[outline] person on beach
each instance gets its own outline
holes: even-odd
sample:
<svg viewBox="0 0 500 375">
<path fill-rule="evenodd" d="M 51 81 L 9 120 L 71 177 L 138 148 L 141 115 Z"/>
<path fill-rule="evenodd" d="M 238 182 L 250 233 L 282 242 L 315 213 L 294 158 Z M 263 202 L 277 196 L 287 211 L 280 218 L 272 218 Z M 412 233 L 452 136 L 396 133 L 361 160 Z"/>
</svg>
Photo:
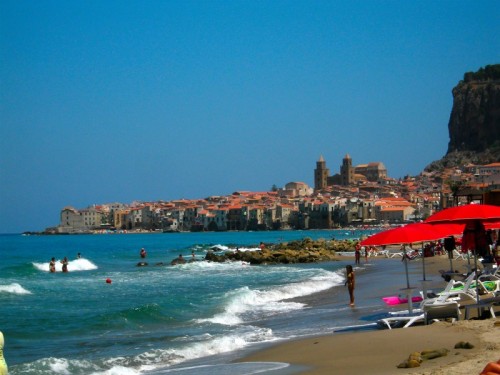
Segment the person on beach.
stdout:
<svg viewBox="0 0 500 375">
<path fill-rule="evenodd" d="M 361 255 L 359 243 L 357 246 L 356 244 L 355 251 L 355 264 L 360 264 L 360 257 Z"/>
<path fill-rule="evenodd" d="M 345 285 L 347 285 L 349 293 L 350 299 L 350 306 L 354 306 L 354 297 L 355 281 L 355 277 L 353 269 L 351 265 L 347 265 L 346 268 L 346 280 Z"/>
<path fill-rule="evenodd" d="M 142 258 L 146 258 L 147 254 L 144 248 L 143 247 L 140 251 L 140 257 Z"/>
<path fill-rule="evenodd" d="M 68 261 L 67 257 L 64 257 L 62 261 L 61 260 L 62 268 L 62 272 L 68 272 Z"/>
<path fill-rule="evenodd" d="M 369 262 L 368 261 L 368 247 L 361 247 L 362 250 L 364 250 L 365 263 Z"/>
<path fill-rule="evenodd" d="M 55 266 L 56 262 L 54 257 L 52 257 L 50 262 L 49 263 L 49 272 L 54 273 L 56 271 Z"/>
<path fill-rule="evenodd" d="M 500 374 L 500 360 L 496 362 L 489 362 L 484 368 L 480 374 L 481 375 L 487 375 Z"/>
<path fill-rule="evenodd" d="M 8 369 L 7 364 L 3 355 L 4 339 L 3 333 L 0 330 L 0 375 L 7 375 L 8 373 Z"/>
</svg>

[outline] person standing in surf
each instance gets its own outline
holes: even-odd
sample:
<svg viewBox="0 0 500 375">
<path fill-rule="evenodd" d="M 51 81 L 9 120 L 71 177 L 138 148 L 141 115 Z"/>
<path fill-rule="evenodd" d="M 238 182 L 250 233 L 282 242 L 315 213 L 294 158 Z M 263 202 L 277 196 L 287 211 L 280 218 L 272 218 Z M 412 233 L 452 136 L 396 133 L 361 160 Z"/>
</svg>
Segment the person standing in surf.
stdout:
<svg viewBox="0 0 500 375">
<path fill-rule="evenodd" d="M 355 277 L 353 269 L 351 265 L 347 265 L 346 268 L 346 280 L 345 285 L 347 285 L 349 293 L 350 299 L 350 306 L 354 306 L 354 297 L 355 281 Z"/>
<path fill-rule="evenodd" d="M 49 271 L 52 273 L 56 272 L 56 267 L 55 269 L 56 262 L 54 257 L 52 257 L 50 262 L 49 265 Z"/>
<path fill-rule="evenodd" d="M 63 257 L 65 258 L 61 261 L 62 265 L 62 272 L 68 272 L 68 261 L 67 257 Z"/>
</svg>

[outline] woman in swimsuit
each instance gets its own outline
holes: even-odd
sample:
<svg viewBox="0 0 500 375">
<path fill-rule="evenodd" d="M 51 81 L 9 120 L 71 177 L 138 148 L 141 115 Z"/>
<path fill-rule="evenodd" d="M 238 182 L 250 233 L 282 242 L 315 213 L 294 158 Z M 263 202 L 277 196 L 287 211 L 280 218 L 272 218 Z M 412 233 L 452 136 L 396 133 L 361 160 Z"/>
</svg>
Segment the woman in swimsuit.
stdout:
<svg viewBox="0 0 500 375">
<path fill-rule="evenodd" d="M 62 265 L 62 272 L 68 272 L 68 261 L 67 257 L 63 257 L 65 258 L 61 261 Z"/>
<path fill-rule="evenodd" d="M 346 269 L 346 280 L 345 285 L 347 285 L 349 293 L 350 299 L 350 306 L 354 306 L 354 297 L 355 281 L 355 277 L 352 266 L 347 264 Z"/>
<path fill-rule="evenodd" d="M 55 268 L 55 258 L 53 257 L 50 262 L 49 265 L 49 270 L 52 274 L 53 273 L 56 271 Z"/>
</svg>

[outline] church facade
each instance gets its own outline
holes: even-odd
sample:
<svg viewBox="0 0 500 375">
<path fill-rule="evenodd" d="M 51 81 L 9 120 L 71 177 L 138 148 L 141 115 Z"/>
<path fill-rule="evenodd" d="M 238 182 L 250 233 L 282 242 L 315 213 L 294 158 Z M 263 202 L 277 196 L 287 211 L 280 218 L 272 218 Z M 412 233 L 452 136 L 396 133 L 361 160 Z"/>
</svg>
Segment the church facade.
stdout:
<svg viewBox="0 0 500 375">
<path fill-rule="evenodd" d="M 374 182 L 387 178 L 387 170 L 385 166 L 382 162 L 371 162 L 367 164 L 362 164 L 355 166 L 352 165 L 352 160 L 349 154 L 346 154 L 342 161 L 340 168 L 340 173 L 332 176 L 329 175 L 329 170 L 326 165 L 326 162 L 322 155 L 316 163 L 316 168 L 314 171 L 314 190 L 317 191 L 324 189 L 329 186 L 336 185 L 347 186 L 352 185 L 364 180 Z"/>
</svg>

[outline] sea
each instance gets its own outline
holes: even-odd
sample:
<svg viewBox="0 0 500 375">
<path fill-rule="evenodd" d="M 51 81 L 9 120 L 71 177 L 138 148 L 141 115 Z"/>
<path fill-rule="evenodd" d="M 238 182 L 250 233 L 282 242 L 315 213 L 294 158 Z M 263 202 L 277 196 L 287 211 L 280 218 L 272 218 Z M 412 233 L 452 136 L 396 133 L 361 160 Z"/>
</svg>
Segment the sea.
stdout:
<svg viewBox="0 0 500 375">
<path fill-rule="evenodd" d="M 307 264 L 253 266 L 244 262 L 213 263 L 204 260 L 207 251 L 257 251 L 260 242 L 268 244 L 304 239 L 355 239 L 371 234 L 373 230 L 340 230 L 309 231 L 221 232 L 133 234 L 58 235 L 46 236 L 0 235 L 0 328 L 5 338 L 4 354 L 11 374 L 119 375 L 154 374 L 248 374 L 263 373 L 278 374 L 293 373 L 294 369 L 283 363 L 241 363 L 241 358 L 268 345 L 297 338 L 374 325 L 372 317 L 387 310 L 380 299 L 394 283 L 403 286 L 401 259 L 382 262 L 363 261 L 355 270 L 357 277 L 356 308 L 349 307 L 349 298 L 345 285 L 345 266 L 352 261 L 336 261 Z M 54 256 L 57 261 L 57 272 L 49 274 L 49 261 Z M 181 254 L 189 262 L 172 266 L 170 262 Z M 60 259 L 69 258 L 68 273 L 61 272 Z M 141 247 L 147 251 L 147 258 L 141 259 L 139 254 Z M 148 262 L 143 266 L 138 266 L 138 262 Z"/>
</svg>

